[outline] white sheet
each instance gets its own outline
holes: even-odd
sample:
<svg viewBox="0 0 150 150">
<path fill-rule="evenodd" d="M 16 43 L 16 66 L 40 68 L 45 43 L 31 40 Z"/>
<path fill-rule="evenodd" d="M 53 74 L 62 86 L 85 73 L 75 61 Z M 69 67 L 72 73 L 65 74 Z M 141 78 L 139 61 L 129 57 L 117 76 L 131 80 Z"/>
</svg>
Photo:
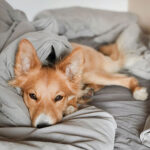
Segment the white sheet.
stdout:
<svg viewBox="0 0 150 150">
<path fill-rule="evenodd" d="M 144 145 L 150 147 L 150 115 L 149 115 L 146 121 L 143 131 L 141 132 L 140 137 L 141 140 Z"/>
</svg>

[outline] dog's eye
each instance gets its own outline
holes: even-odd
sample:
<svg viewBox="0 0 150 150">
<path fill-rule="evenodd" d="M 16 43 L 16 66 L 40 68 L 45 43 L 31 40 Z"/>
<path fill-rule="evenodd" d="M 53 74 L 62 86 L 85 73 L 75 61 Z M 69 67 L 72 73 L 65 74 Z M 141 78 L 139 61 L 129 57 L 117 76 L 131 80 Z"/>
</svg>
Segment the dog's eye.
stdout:
<svg viewBox="0 0 150 150">
<path fill-rule="evenodd" d="M 29 93 L 30 98 L 36 100 L 37 100 L 37 98 L 35 94 L 33 93 Z"/>
<path fill-rule="evenodd" d="M 63 99 L 63 96 L 59 95 L 55 97 L 55 102 L 59 101 Z"/>
</svg>

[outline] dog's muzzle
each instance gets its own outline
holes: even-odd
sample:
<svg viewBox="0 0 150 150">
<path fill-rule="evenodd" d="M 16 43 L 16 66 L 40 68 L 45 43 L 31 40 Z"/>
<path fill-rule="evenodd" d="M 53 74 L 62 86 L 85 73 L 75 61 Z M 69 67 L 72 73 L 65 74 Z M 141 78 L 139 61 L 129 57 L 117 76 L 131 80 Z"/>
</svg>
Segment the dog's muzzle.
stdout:
<svg viewBox="0 0 150 150">
<path fill-rule="evenodd" d="M 38 128 L 41 128 L 50 126 L 54 124 L 54 123 L 53 119 L 49 116 L 45 114 L 41 114 L 36 118 L 34 126 Z"/>
</svg>

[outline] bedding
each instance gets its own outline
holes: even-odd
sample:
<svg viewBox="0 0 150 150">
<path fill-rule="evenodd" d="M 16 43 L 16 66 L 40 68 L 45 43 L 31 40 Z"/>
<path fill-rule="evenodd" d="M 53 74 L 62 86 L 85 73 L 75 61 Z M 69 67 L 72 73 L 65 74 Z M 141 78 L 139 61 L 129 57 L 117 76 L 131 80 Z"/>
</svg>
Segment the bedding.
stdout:
<svg viewBox="0 0 150 150">
<path fill-rule="evenodd" d="M 149 112 L 150 103 L 149 100 L 144 102 L 142 101 L 135 101 L 132 97 L 132 95 L 127 89 L 113 86 L 114 87 L 107 87 L 98 92 L 93 96 L 93 100 L 90 104 L 95 106 L 99 108 L 103 108 L 106 111 L 113 115 L 117 123 L 117 128 L 116 133 L 114 150 L 150 150 L 148 149 L 150 148 L 145 146 L 149 146 L 146 142 L 142 144 L 141 140 L 140 139 L 140 134 L 142 131 L 144 127 L 145 121 Z M 139 78 L 140 83 L 150 89 L 150 85 L 150 82 L 146 80 L 140 79 Z M 150 92 L 150 90 L 149 89 L 149 94 Z"/>
<path fill-rule="evenodd" d="M 4 150 L 12 149 L 15 150 L 28 150 L 26 149 L 35 150 L 50 150 L 48 149 L 57 150 L 86 150 L 84 149 L 91 150 L 99 148 L 97 149 L 109 150 L 113 150 L 114 144 L 114 138 L 116 126 L 116 123 L 112 116 L 106 112 L 97 108 L 93 106 L 89 106 L 64 118 L 63 122 L 53 126 L 45 128 L 39 129 L 37 129 L 29 127 L 10 127 L 0 128 L 0 148 Z"/>
<path fill-rule="evenodd" d="M 131 93 L 125 88 L 115 86 L 107 87 L 96 93 L 92 98 L 93 101 L 89 103 L 89 105 L 72 114 L 65 117 L 62 122 L 54 126 L 41 129 L 32 128 L 28 112 L 22 98 L 20 89 L 10 87 L 7 82 L 9 80 L 14 77 L 13 66 L 18 43 L 21 39 L 26 38 L 31 41 L 37 51 L 38 55 L 43 63 L 46 63 L 46 57 L 50 54 L 52 44 L 56 50 L 56 55 L 59 60 L 63 53 L 68 53 L 72 50 L 69 41 L 74 41 L 80 43 L 89 45 L 96 48 L 104 44 L 113 42 L 117 40 L 118 45 L 129 53 L 138 58 L 136 64 L 132 64 L 125 73 L 133 73 L 146 79 L 139 78 L 140 83 L 150 89 L 150 81 L 146 80 L 150 78 L 148 66 L 149 64 L 149 52 L 148 37 L 143 34 L 137 23 L 137 17 L 128 13 L 120 13 L 97 10 L 85 8 L 70 8 L 54 10 L 48 10 L 38 14 L 32 22 L 28 21 L 24 13 L 18 10 L 15 10 L 3 0 L 0 0 L 0 52 L 0 127 L 0 149 L 19 149 L 43 149 L 47 150 L 52 149 L 57 150 L 84 149 L 91 150 L 96 149 L 101 150 L 148 150 L 148 148 L 142 144 L 139 137 L 144 125 L 147 116 L 149 112 L 149 101 L 137 101 L 133 100 Z"/>
</svg>

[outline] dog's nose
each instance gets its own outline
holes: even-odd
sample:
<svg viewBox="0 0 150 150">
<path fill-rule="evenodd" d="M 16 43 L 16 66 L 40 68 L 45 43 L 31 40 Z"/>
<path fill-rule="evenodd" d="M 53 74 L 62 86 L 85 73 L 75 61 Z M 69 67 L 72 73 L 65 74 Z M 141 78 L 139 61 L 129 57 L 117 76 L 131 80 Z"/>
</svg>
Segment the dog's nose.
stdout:
<svg viewBox="0 0 150 150">
<path fill-rule="evenodd" d="M 36 119 L 34 123 L 33 121 L 33 126 L 39 128 L 41 128 L 53 125 L 54 123 L 53 119 L 49 116 L 45 114 L 40 114 Z"/>
<path fill-rule="evenodd" d="M 42 124 L 38 124 L 37 127 L 38 128 L 42 128 L 47 127 L 52 125 L 45 123 L 40 123 Z"/>
</svg>

